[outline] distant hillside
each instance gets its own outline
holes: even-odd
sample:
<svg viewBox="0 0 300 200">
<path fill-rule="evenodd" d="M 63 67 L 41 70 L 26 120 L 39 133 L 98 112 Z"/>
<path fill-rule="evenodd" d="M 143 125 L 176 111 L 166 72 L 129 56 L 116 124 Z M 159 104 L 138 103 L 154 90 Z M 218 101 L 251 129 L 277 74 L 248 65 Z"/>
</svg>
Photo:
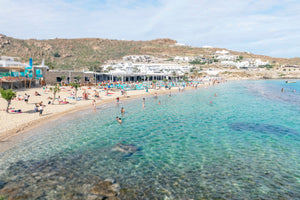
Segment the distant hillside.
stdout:
<svg viewBox="0 0 300 200">
<path fill-rule="evenodd" d="M 51 67 L 63 69 L 76 69 L 96 67 L 108 60 L 116 60 L 121 58 L 126 55 L 150 55 L 165 58 L 170 58 L 176 56 L 198 56 L 209 57 L 217 50 L 222 50 L 222 48 L 200 48 L 184 46 L 176 46 L 177 41 L 169 39 L 159 39 L 148 41 L 134 41 L 114 40 L 95 38 L 69 39 L 61 39 L 37 40 L 36 39 L 22 40 L 9 37 L 0 34 L 0 55 L 15 57 L 20 57 L 22 62 L 28 62 L 29 58 L 32 57 L 35 64 L 40 64 L 44 58 L 46 63 Z M 263 60 L 268 60 L 272 63 L 285 64 L 296 64 L 300 65 L 300 58 L 294 58 L 290 59 L 282 58 L 274 58 L 266 56 L 256 55 L 243 52 L 239 52 L 229 51 L 235 54 L 241 55 L 245 58 L 260 58 Z"/>
</svg>

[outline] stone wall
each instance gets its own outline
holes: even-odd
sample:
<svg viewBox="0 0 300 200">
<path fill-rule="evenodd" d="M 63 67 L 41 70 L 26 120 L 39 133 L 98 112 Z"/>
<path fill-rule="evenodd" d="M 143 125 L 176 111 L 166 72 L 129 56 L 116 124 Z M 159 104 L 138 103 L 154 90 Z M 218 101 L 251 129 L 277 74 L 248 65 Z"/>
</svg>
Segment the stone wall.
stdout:
<svg viewBox="0 0 300 200">
<path fill-rule="evenodd" d="M 61 81 L 66 82 L 73 82 L 78 79 L 79 76 L 80 78 L 78 81 L 81 83 L 90 82 L 88 81 L 93 82 L 94 80 L 94 75 L 93 73 L 89 73 L 70 71 L 58 71 L 50 70 L 52 71 L 47 71 L 44 77 L 46 82 L 46 84 L 51 84 L 60 83 Z M 61 78 L 62 76 L 66 76 L 65 77 L 62 81 Z"/>
</svg>

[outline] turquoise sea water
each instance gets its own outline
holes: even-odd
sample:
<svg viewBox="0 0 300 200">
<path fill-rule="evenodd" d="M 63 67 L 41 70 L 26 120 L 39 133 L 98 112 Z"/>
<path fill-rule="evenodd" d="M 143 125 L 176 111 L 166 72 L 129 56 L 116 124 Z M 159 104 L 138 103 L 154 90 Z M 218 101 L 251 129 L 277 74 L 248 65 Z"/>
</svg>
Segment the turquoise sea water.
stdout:
<svg viewBox="0 0 300 200">
<path fill-rule="evenodd" d="M 280 199 L 300 199 L 300 82 L 287 84 L 282 80 L 270 81 L 243 81 L 226 83 L 205 89 L 192 90 L 179 93 L 173 93 L 171 98 L 165 94 L 157 98 L 147 96 L 144 110 L 141 98 L 122 102 L 118 108 L 115 104 L 100 106 L 95 114 L 90 110 L 76 113 L 32 131 L 30 135 L 4 153 L 0 154 L 0 187 L 17 187 L 21 188 L 18 193 L 31 195 L 29 199 L 61 199 L 69 191 L 73 191 L 72 195 L 84 198 L 88 192 L 81 188 L 98 177 L 115 179 L 122 188 L 120 196 L 123 199 Z M 117 143 L 127 144 L 136 147 L 131 153 L 116 151 L 114 147 Z M 116 122 L 115 116 L 123 117 L 123 125 Z M 127 112 L 122 116 L 120 112 L 121 105 Z M 36 180 L 37 174 L 43 177 Z M 63 177 L 61 182 L 56 177 Z M 157 104 L 160 99 L 161 105 Z"/>
</svg>

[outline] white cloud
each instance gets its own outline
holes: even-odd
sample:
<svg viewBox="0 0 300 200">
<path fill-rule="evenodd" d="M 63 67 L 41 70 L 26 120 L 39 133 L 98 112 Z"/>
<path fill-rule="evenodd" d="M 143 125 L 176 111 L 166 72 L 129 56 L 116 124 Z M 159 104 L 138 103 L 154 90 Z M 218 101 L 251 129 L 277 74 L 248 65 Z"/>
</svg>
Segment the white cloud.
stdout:
<svg viewBox="0 0 300 200">
<path fill-rule="evenodd" d="M 222 47 L 242 51 L 250 51 L 254 53 L 280 57 L 289 57 L 300 56 L 296 50 L 300 45 L 300 12 L 300 3 L 296 0 L 268 0 L 260 1 L 246 0 L 242 1 L 238 0 L 204 0 L 200 1 L 196 0 L 151 0 L 142 1 L 134 0 L 119 1 L 115 0 L 99 1 L 94 0 L 84 1 L 56 0 L 52 1 L 24 0 L 0 0 L 1 9 L 0 16 L 0 32 L 9 36 L 20 38 L 33 38 L 44 39 L 56 37 L 65 38 L 96 37 L 116 39 L 145 40 L 168 37 L 193 46 L 199 46 L 208 45 Z"/>
</svg>

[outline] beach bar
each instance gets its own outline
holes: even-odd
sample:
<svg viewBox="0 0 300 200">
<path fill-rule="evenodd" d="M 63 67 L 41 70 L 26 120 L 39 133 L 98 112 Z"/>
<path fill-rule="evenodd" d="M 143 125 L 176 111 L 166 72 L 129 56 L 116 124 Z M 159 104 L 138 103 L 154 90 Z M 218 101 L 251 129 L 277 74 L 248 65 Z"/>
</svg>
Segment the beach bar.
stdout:
<svg viewBox="0 0 300 200">
<path fill-rule="evenodd" d="M 48 68 L 47 66 L 32 66 L 32 59 L 30 59 L 29 64 L 23 63 L 14 60 L 17 58 L 11 57 L 1 56 L 0 59 L 0 88 L 6 89 L 10 89 L 27 88 L 40 83 L 40 81 L 43 77 Z"/>
</svg>

